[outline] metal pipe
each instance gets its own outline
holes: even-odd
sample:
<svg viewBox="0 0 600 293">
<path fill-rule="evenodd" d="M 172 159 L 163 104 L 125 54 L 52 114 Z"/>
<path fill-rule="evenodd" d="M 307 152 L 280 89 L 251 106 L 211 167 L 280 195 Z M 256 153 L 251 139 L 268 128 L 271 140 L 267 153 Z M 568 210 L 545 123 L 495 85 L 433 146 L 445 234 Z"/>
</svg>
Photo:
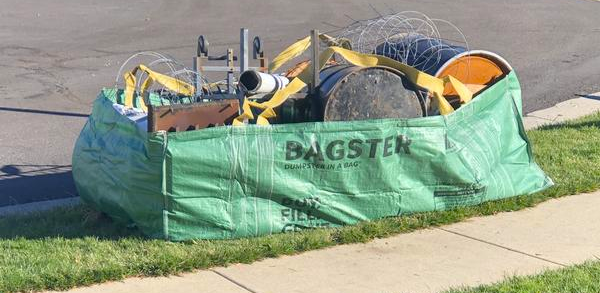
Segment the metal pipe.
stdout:
<svg viewBox="0 0 600 293">
<path fill-rule="evenodd" d="M 239 61 L 240 72 L 244 72 L 244 71 L 248 70 L 248 29 L 244 28 L 241 28 L 240 33 L 240 63 Z"/>
</svg>

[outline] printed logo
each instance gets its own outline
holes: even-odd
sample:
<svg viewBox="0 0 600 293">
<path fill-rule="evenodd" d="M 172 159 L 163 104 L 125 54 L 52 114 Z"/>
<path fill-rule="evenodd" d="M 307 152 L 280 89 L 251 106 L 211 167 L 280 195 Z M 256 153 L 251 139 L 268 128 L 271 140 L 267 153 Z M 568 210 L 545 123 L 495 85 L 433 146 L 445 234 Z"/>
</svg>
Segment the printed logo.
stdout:
<svg viewBox="0 0 600 293">
<path fill-rule="evenodd" d="M 333 140 L 322 147 L 318 141 L 313 141 L 310 146 L 306 147 L 301 143 L 297 141 L 286 141 L 286 153 L 285 158 L 288 162 L 301 159 L 312 162 L 323 162 L 327 160 L 334 161 L 345 159 L 355 159 L 363 157 L 374 158 L 378 156 L 385 157 L 401 153 L 410 154 L 410 149 L 411 139 L 402 135 L 392 136 L 384 138 L 373 138 L 364 140 L 358 139 L 353 139 L 348 141 L 340 140 Z"/>
</svg>

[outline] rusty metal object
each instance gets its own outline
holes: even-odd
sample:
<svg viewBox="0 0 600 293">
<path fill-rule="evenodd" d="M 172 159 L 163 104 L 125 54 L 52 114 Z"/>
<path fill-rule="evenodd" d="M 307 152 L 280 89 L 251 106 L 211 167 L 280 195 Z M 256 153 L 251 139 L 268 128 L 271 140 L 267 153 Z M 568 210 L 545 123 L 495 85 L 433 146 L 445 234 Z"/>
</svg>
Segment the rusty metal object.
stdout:
<svg viewBox="0 0 600 293">
<path fill-rule="evenodd" d="M 293 67 L 286 71 L 287 72 L 283 75 L 286 77 L 290 79 L 294 79 L 293 78 L 298 76 L 302 71 L 310 66 L 311 61 L 309 60 L 305 60 L 303 61 L 298 63 Z M 332 59 L 331 59 L 327 61 L 326 65 L 329 66 L 337 65 L 340 64 L 336 61 Z"/>
<path fill-rule="evenodd" d="M 285 76 L 290 79 L 291 79 L 297 76 L 304 70 L 310 66 L 310 60 L 306 60 L 296 64 L 293 68 L 289 69 L 284 75 Z"/>
<path fill-rule="evenodd" d="M 231 124 L 234 118 L 238 116 L 239 104 L 238 100 L 234 99 L 220 100 L 207 102 L 188 104 L 179 104 L 163 106 L 150 106 L 148 113 L 148 131 L 153 132 L 162 130 L 171 132 L 182 131 L 196 130 L 215 126 Z"/>
<path fill-rule="evenodd" d="M 343 65 L 339 65 L 326 68 L 321 71 L 321 80 L 318 105 L 321 109 L 312 109 L 320 112 L 323 121 L 342 121 L 387 118 L 412 118 L 426 116 L 425 107 L 427 102 L 410 82 L 406 79 L 402 73 L 387 67 L 362 67 Z"/>
</svg>

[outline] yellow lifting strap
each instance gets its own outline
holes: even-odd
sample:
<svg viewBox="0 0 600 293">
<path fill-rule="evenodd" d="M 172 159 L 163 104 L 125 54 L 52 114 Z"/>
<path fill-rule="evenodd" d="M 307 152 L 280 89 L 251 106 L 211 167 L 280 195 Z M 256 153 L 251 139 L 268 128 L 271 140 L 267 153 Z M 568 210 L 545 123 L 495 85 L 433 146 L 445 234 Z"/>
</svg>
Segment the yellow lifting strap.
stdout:
<svg viewBox="0 0 600 293">
<path fill-rule="evenodd" d="M 273 59 L 269 65 L 268 72 L 272 73 L 275 71 L 288 61 L 297 57 L 307 50 L 311 44 L 311 40 L 310 36 L 302 39 L 291 45 L 284 50 Z M 344 38 L 336 39 L 326 34 L 320 34 L 319 39 L 327 43 L 327 46 L 337 46 L 345 48 L 350 50 L 350 44 L 349 40 Z"/>
<path fill-rule="evenodd" d="M 136 84 L 136 75 L 138 71 L 143 71 L 148 75 L 140 87 L 140 96 L 142 96 L 154 82 L 156 82 L 162 85 L 170 91 L 187 96 L 193 96 L 195 92 L 195 88 L 194 86 L 175 78 L 154 71 L 142 64 L 140 64 L 131 71 L 124 74 L 125 88 L 125 100 L 124 105 L 128 107 L 133 107 L 133 103 Z M 143 111 L 147 112 L 147 107 L 143 99 L 140 99 L 140 107 Z"/>
<path fill-rule="evenodd" d="M 434 102 L 437 102 L 441 114 L 444 115 L 454 112 L 453 108 L 443 96 L 444 88 L 446 84 L 450 83 L 459 96 L 461 103 L 466 103 L 470 101 L 472 97 L 471 91 L 463 84 L 455 78 L 450 76 L 440 79 L 420 71 L 412 67 L 384 56 L 360 53 L 339 47 L 332 46 L 328 48 L 319 55 L 319 68 L 321 69 L 332 56 L 337 53 L 350 63 L 357 66 L 367 67 L 376 66 L 386 66 L 403 72 L 410 81 L 419 86 L 428 90 L 433 94 Z M 291 95 L 299 91 L 306 86 L 311 79 L 312 72 L 310 68 L 306 68 L 284 88 L 276 92 L 271 99 L 263 103 L 259 103 L 245 99 L 242 114 L 233 121 L 233 125 L 243 125 L 245 120 L 254 119 L 254 115 L 250 108 L 255 108 L 263 110 L 256 119 L 256 124 L 261 125 L 269 125 L 268 119 L 275 117 L 275 113 L 273 109 L 279 106 Z M 305 38 L 285 50 L 286 56 L 297 56 L 302 53 L 294 52 L 287 50 L 293 47 L 296 50 L 306 49 L 310 44 L 310 38 L 307 46 Z"/>
</svg>

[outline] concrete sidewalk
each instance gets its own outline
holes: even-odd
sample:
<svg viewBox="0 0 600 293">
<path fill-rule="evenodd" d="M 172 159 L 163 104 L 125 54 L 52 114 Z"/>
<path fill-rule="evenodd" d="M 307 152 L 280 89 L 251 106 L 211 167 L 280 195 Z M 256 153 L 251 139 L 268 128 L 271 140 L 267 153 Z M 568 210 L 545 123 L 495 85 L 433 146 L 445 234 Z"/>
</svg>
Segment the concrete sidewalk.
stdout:
<svg viewBox="0 0 600 293">
<path fill-rule="evenodd" d="M 345 245 L 257 262 L 252 264 L 240 264 L 171 277 L 151 278 L 136 278 L 75 289 L 70 292 L 271 292 L 394 292 L 401 293 L 438 292 L 454 286 L 484 284 L 500 280 L 507 275 L 532 274 L 577 263 L 600 256 L 600 201 L 600 192 L 596 192 L 547 201 L 534 208 L 516 212 L 503 213 L 493 216 L 475 218 L 459 223 L 434 229 L 427 229 L 361 244 Z"/>
<path fill-rule="evenodd" d="M 113 282 L 75 289 L 70 292 L 312 292 L 438 292 L 455 286 L 485 284 L 500 280 L 509 275 L 535 274 L 547 269 L 554 269 L 600 257 L 600 199 L 600 191 L 594 193 L 577 195 L 549 201 L 531 209 L 485 217 L 475 218 L 459 223 L 434 229 L 427 229 L 361 244 L 345 245 L 257 262 L 252 264 L 240 264 L 169 277 L 155 278 L 130 278 L 121 282 Z M 600 111 L 600 94 L 559 103 L 553 107 L 525 115 L 524 120 L 527 129 L 560 122 Z"/>
<path fill-rule="evenodd" d="M 589 95 L 589 96 L 572 99 L 559 103 L 552 107 L 525 114 L 523 121 L 526 129 L 532 129 L 544 125 L 555 124 L 585 116 L 600 111 L 600 93 Z"/>
</svg>

